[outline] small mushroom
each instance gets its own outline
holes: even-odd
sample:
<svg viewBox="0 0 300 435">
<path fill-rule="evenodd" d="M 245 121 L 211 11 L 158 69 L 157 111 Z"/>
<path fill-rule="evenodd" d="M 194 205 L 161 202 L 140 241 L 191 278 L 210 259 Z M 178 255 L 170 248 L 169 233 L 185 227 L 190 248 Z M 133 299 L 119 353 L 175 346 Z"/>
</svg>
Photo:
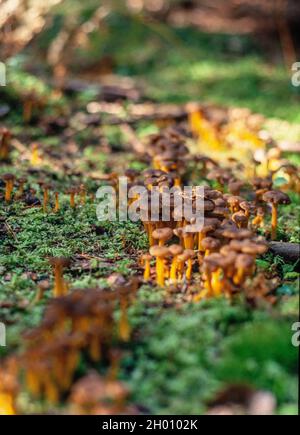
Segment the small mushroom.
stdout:
<svg viewBox="0 0 300 435">
<path fill-rule="evenodd" d="M 67 192 L 70 196 L 70 206 L 73 210 L 75 207 L 75 196 L 77 192 L 77 188 L 76 187 L 72 187 L 68 189 Z"/>
<path fill-rule="evenodd" d="M 169 254 L 170 253 L 168 248 L 163 246 L 159 246 L 155 245 L 157 246 L 152 246 L 150 249 L 150 255 L 156 257 L 156 281 L 158 286 L 163 287 L 164 287 L 165 281 L 165 271 L 164 258 L 166 258 Z"/>
<path fill-rule="evenodd" d="M 234 221 L 238 228 L 247 228 L 248 224 L 248 219 L 244 212 L 243 211 L 239 211 L 234 213 L 233 213 L 232 217 L 233 223 Z"/>
<path fill-rule="evenodd" d="M 173 257 L 171 265 L 170 274 L 170 281 L 174 283 L 178 282 L 177 281 L 177 277 L 178 259 L 177 260 L 178 256 L 179 255 L 183 253 L 183 249 L 181 245 L 177 244 L 173 244 L 168 247 L 170 253 Z"/>
<path fill-rule="evenodd" d="M 9 149 L 11 137 L 11 133 L 7 128 L 3 128 L 1 132 L 2 136 L 0 142 L 0 160 L 8 160 L 9 156 Z"/>
<path fill-rule="evenodd" d="M 68 288 L 68 287 L 63 277 L 63 272 L 64 268 L 69 266 L 70 262 L 69 258 L 63 257 L 50 257 L 49 259 L 49 263 L 53 266 L 55 283 L 54 284 L 54 297 L 60 297 L 66 295 Z"/>
<path fill-rule="evenodd" d="M 209 254 L 216 251 L 220 248 L 221 244 L 220 240 L 216 238 L 212 237 L 205 237 L 202 241 L 201 243 L 202 247 L 205 251 L 205 256 L 211 255 Z"/>
<path fill-rule="evenodd" d="M 14 185 L 15 177 L 14 175 L 10 173 L 7 173 L 3 175 L 2 178 L 5 183 L 5 200 L 8 204 L 11 200 L 11 198 Z"/>
<path fill-rule="evenodd" d="M 234 283 L 237 285 L 241 285 L 244 281 L 246 276 L 251 274 L 253 265 L 254 265 L 254 260 L 253 256 L 246 254 L 239 254 L 236 259 L 235 264 L 237 271 L 233 278 Z"/>
<path fill-rule="evenodd" d="M 286 205 L 291 203 L 290 199 L 288 195 L 280 191 L 276 190 L 272 190 L 265 192 L 262 197 L 263 201 L 264 201 L 271 204 L 272 208 L 271 229 L 271 239 L 274 240 L 276 239 L 277 226 L 278 214 L 278 205 L 283 204 L 281 205 Z"/>
<path fill-rule="evenodd" d="M 150 279 L 150 262 L 152 258 L 152 256 L 151 255 L 146 253 L 147 254 L 142 255 L 141 259 L 144 266 L 144 273 L 143 278 L 145 282 L 149 281 Z"/>
<path fill-rule="evenodd" d="M 165 228 L 159 228 L 157 229 L 152 232 L 152 236 L 154 239 L 159 241 L 159 245 L 160 247 L 165 245 L 165 242 L 171 239 L 173 235 L 173 231 L 172 229 L 168 227 L 163 227 Z"/>
<path fill-rule="evenodd" d="M 54 213 L 56 213 L 60 210 L 59 199 L 59 192 L 55 192 L 55 201 L 54 210 L 53 208 Z"/>
</svg>

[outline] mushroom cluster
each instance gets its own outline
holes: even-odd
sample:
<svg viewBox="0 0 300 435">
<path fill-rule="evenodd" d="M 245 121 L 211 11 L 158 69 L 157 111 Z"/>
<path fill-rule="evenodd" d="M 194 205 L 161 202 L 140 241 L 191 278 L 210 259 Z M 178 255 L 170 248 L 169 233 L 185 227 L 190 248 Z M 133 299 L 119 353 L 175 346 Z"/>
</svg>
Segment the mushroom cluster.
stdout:
<svg viewBox="0 0 300 435">
<path fill-rule="evenodd" d="M 129 394 L 128 390 L 122 382 L 106 377 L 101 377 L 96 371 L 92 371 L 72 385 L 71 393 L 69 398 L 70 408 L 70 413 L 76 415 L 103 415 L 136 414 L 136 409 L 129 406 L 126 402 Z"/>
<path fill-rule="evenodd" d="M 215 296 L 222 293 L 231 295 L 244 285 L 246 279 L 254 274 L 256 256 L 266 252 L 268 246 L 263 239 L 255 236 L 256 229 L 264 227 L 265 217 L 268 216 L 269 204 L 272 206 L 271 239 L 276 239 L 277 215 L 278 204 L 289 204 L 290 200 L 286 193 L 272 190 L 273 183 L 272 174 L 262 177 L 256 176 L 249 181 L 242 178 L 243 166 L 232 157 L 230 167 L 222 167 L 214 160 L 197 155 L 193 162 L 195 171 L 200 163 L 201 176 L 205 178 L 209 184 L 203 186 L 202 198 L 193 185 L 188 194 L 181 190 L 184 201 L 189 204 L 192 210 L 196 210 L 196 200 L 201 199 L 203 207 L 203 216 L 183 217 L 180 221 L 177 217 L 172 194 L 169 206 L 170 221 L 163 220 L 162 196 L 165 187 L 179 186 L 188 166 L 189 160 L 183 137 L 180 133 L 169 128 L 160 135 L 151 136 L 148 154 L 151 156 L 154 168 L 145 170 L 142 175 L 144 178 L 143 182 L 149 191 L 156 188 L 159 196 L 159 208 L 156 221 L 151 220 L 150 212 L 142 221 L 149 238 L 150 251 L 141 256 L 141 263 L 144 267 L 144 281 L 151 281 L 153 271 L 151 262 L 155 260 L 156 285 L 163 287 L 167 284 L 177 284 L 183 280 L 190 282 L 193 278 L 193 271 L 200 272 L 202 295 Z M 162 165 L 162 156 L 169 151 L 170 161 L 172 152 L 176 153 L 178 147 L 178 161 L 172 159 L 173 165 Z M 133 181 L 138 183 L 136 173 Z"/>
<path fill-rule="evenodd" d="M 47 307 L 41 324 L 36 328 L 24 333 L 25 349 L 18 362 L 20 370 L 24 371 L 27 387 L 34 396 L 43 396 L 49 401 L 54 403 L 58 401 L 61 394 L 70 389 L 79 360 L 82 353 L 87 354 L 92 362 L 97 362 L 104 357 L 111 355 L 113 339 L 117 334 L 122 341 L 129 339 L 130 331 L 127 316 L 127 308 L 137 288 L 135 282 L 130 282 L 125 285 L 117 287 L 114 292 L 106 290 L 95 289 L 75 290 L 70 294 L 51 300 Z M 113 313 L 119 303 L 121 313 L 119 325 L 115 324 Z M 110 373 L 116 372 L 114 359 L 110 357 L 111 367 Z"/>
</svg>

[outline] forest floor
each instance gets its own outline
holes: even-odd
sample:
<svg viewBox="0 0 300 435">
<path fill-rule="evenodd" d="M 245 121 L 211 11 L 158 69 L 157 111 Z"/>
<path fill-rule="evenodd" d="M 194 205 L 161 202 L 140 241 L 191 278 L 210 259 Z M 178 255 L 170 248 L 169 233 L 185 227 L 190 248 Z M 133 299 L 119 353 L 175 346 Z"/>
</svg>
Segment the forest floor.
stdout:
<svg viewBox="0 0 300 435">
<path fill-rule="evenodd" d="M 64 275 L 71 289 L 106 288 L 117 280 L 143 276 L 139 258 L 149 247 L 142 223 L 122 222 L 97 222 L 96 203 L 89 198 L 85 204 L 70 210 L 68 188 L 83 183 L 89 193 L 96 191 L 108 174 L 115 172 L 121 176 L 128 167 L 140 171 L 148 168 L 147 159 L 136 153 L 133 144 L 140 146 L 148 135 L 171 123 L 186 125 L 186 118 L 172 121 L 172 111 L 181 111 L 184 103 L 192 100 L 224 106 L 245 107 L 266 116 L 265 127 L 277 141 L 299 142 L 299 96 L 292 92 L 283 69 L 266 63 L 256 54 L 237 58 L 225 50 L 232 42 L 222 39 L 223 49 L 219 50 L 220 40 L 216 37 L 194 56 L 182 62 L 180 53 L 167 53 L 167 58 L 140 71 L 137 66 L 143 59 L 127 60 L 127 70 L 120 68 L 121 75 L 92 86 L 85 84 L 89 77 L 81 75 L 78 81 L 67 80 L 67 89 L 59 95 L 51 83 L 24 71 L 21 66 L 11 67 L 12 77 L 8 86 L 3 92 L 0 105 L 1 123 L 11 130 L 13 138 L 9 161 L 0 165 L 0 176 L 10 172 L 18 178 L 25 177 L 27 189 L 33 189 L 31 201 L 13 201 L 7 205 L 3 200 L 4 182 L 0 182 L 0 321 L 7 326 L 7 347 L 0 347 L 1 359 L 22 352 L 24 345 L 22 332 L 40 324 L 45 309 L 52 295 L 53 277 L 47 257 L 67 257 L 72 260 Z M 275 413 L 294 414 L 298 412 L 297 381 L 298 351 L 291 345 L 292 325 L 297 320 L 299 311 L 298 297 L 299 275 L 296 271 L 297 266 L 269 252 L 256 260 L 257 269 L 278 283 L 274 291 L 275 303 L 261 300 L 253 308 L 241 294 L 234 302 L 222 297 L 195 302 L 186 297 L 184 287 L 177 292 L 142 283 L 128 312 L 132 335 L 130 342 L 118 344 L 122 354 L 118 378 L 125 383 L 130 392 L 129 401 L 139 412 L 157 414 L 199 414 L 207 412 L 213 405 L 227 403 L 225 398 L 235 387 L 245 402 L 253 390 L 270 392 L 276 402 Z M 300 198 L 295 192 L 288 192 L 293 203 L 280 209 L 278 240 L 299 243 Z M 54 407 L 41 400 L 35 400 L 23 389 L 18 403 L 23 413 L 64 412 L 64 400 Z M 32 89 L 48 101 L 45 108 L 36 110 L 30 123 L 25 123 L 22 111 Z M 60 192 L 60 212 L 53 213 L 53 193 L 46 214 L 41 206 L 43 195 L 41 181 L 51 184 L 54 190 Z M 93 363 L 83 356 L 76 371 L 76 380 L 93 368 L 103 373 L 103 364 Z M 48 285 L 42 300 L 36 301 L 37 289 L 42 281 Z M 289 152 L 283 156 L 294 164 L 300 164 L 299 154 Z M 126 121 L 139 110 L 149 113 L 130 123 Z M 209 180 L 198 176 L 193 183 L 208 184 Z M 160 110 L 171 115 L 155 119 Z M 115 101 L 120 93 L 125 93 L 124 102 Z"/>
</svg>

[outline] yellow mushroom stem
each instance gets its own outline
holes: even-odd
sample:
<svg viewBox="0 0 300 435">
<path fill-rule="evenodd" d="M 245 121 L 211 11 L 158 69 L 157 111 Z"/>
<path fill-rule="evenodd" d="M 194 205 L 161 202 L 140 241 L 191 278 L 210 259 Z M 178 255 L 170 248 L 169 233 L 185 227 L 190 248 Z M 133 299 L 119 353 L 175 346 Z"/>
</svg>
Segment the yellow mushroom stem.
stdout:
<svg viewBox="0 0 300 435">
<path fill-rule="evenodd" d="M 49 199 L 49 192 L 47 188 L 45 188 L 43 194 L 43 210 L 45 214 L 47 211 L 47 207 Z"/>
<path fill-rule="evenodd" d="M 54 276 L 55 280 L 54 291 L 54 297 L 58 297 L 63 296 L 67 293 L 67 286 L 63 278 L 63 269 L 62 265 L 58 264 L 57 263 L 54 267 Z"/>
<path fill-rule="evenodd" d="M 32 166 L 34 166 L 38 165 L 40 161 L 39 154 L 38 145 L 36 144 L 34 144 L 32 148 L 31 156 L 30 161 Z"/>
<path fill-rule="evenodd" d="M 192 258 L 189 258 L 187 261 L 186 277 L 189 282 L 191 280 L 192 272 L 192 264 L 193 266 Z"/>
<path fill-rule="evenodd" d="M 271 240 L 275 240 L 276 239 L 277 231 L 277 227 L 278 213 L 277 204 L 272 203 L 272 209 L 271 226 Z"/>
<path fill-rule="evenodd" d="M 13 191 L 14 181 L 12 180 L 8 180 L 6 181 L 5 182 L 5 200 L 7 203 L 11 201 L 12 191 Z"/>
<path fill-rule="evenodd" d="M 193 233 L 186 233 L 184 237 L 184 245 L 185 249 L 193 249 L 194 247 L 194 237 Z"/>
<path fill-rule="evenodd" d="M 81 188 L 80 193 L 80 203 L 81 205 L 85 205 L 86 201 L 86 192 L 85 188 Z"/>
<path fill-rule="evenodd" d="M 264 223 L 264 221 L 263 216 L 258 215 L 254 217 L 252 221 L 252 225 L 262 227 Z"/>
<path fill-rule="evenodd" d="M 220 268 L 219 267 L 216 271 L 212 272 L 211 283 L 214 295 L 215 296 L 217 297 L 221 295 L 223 288 L 224 284 L 223 275 L 223 270 Z"/>
<path fill-rule="evenodd" d="M 75 192 L 71 192 L 70 195 L 70 206 L 71 208 L 75 208 Z"/>
<path fill-rule="evenodd" d="M 144 281 L 149 281 L 150 279 L 150 259 L 145 259 L 144 262 L 144 273 L 143 277 Z"/>
<path fill-rule="evenodd" d="M 177 273 L 178 263 L 177 256 L 174 256 L 174 258 L 172 260 L 170 271 L 170 280 L 174 283 L 178 282 L 177 281 Z"/>
<path fill-rule="evenodd" d="M 130 327 L 128 322 L 127 309 L 128 304 L 126 298 L 122 297 L 120 302 L 121 314 L 119 325 L 119 331 L 120 337 L 123 341 L 127 342 L 129 340 L 130 336 Z"/>
<path fill-rule="evenodd" d="M 233 278 L 234 284 L 239 285 L 243 283 L 245 279 L 245 269 L 240 267 L 239 267 L 236 272 Z"/>
<path fill-rule="evenodd" d="M 59 193 L 57 192 L 55 192 L 55 201 L 54 212 L 56 213 L 58 212 L 60 208 L 59 203 Z"/>
<path fill-rule="evenodd" d="M 163 287 L 164 287 L 165 282 L 164 269 L 164 262 L 163 258 L 159 257 L 157 257 L 156 260 L 156 281 L 158 286 Z"/>
<path fill-rule="evenodd" d="M 204 234 L 200 231 L 198 234 L 198 251 L 203 251 L 202 245 L 202 241 L 204 237 L 205 239 L 205 234 Z"/>
<path fill-rule="evenodd" d="M 206 270 L 206 283 L 208 291 L 208 297 L 213 296 L 214 291 L 213 293 L 212 282 L 212 273 L 209 267 L 207 267 Z"/>
</svg>

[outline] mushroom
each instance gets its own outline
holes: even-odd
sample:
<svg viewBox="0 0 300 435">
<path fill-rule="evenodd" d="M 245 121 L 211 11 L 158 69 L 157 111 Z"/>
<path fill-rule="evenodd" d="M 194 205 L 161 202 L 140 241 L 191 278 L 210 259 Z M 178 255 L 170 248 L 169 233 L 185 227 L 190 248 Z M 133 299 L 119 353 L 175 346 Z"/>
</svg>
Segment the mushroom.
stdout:
<svg viewBox="0 0 300 435">
<path fill-rule="evenodd" d="M 241 285 L 244 281 L 246 276 L 251 274 L 253 265 L 254 265 L 254 260 L 253 256 L 246 254 L 239 254 L 236 259 L 235 264 L 236 269 L 237 269 L 236 273 L 233 278 L 234 283 L 237 285 Z"/>
<path fill-rule="evenodd" d="M 11 198 L 14 184 L 15 178 L 15 176 L 14 175 L 10 173 L 7 173 L 3 175 L 2 178 L 5 183 L 5 200 L 8 204 L 11 200 Z"/>
<path fill-rule="evenodd" d="M 248 224 L 248 219 L 244 212 L 243 211 L 239 211 L 234 213 L 233 213 L 232 217 L 233 223 L 234 221 L 238 228 L 247 228 Z"/>
<path fill-rule="evenodd" d="M 266 192 L 265 192 L 262 197 L 263 201 L 264 201 L 271 204 L 272 208 L 271 229 L 271 239 L 274 240 L 276 239 L 277 226 L 278 214 L 278 205 L 282 204 L 286 205 L 291 203 L 290 199 L 288 195 L 280 191 L 276 190 L 271 190 Z"/>
<path fill-rule="evenodd" d="M 150 254 L 146 253 L 147 254 L 143 254 L 141 258 L 142 262 L 142 263 L 144 266 L 144 273 L 143 278 L 145 282 L 149 281 L 150 277 L 150 262 L 152 258 L 152 257 Z"/>
<path fill-rule="evenodd" d="M 54 288 L 53 293 L 54 291 L 54 297 L 59 297 L 63 296 L 67 293 L 68 287 L 63 277 L 63 272 L 64 268 L 69 266 L 70 262 L 69 258 L 63 257 L 50 257 L 49 260 L 50 264 L 53 266 L 54 272 L 54 280 L 55 278 Z"/>
<path fill-rule="evenodd" d="M 240 180 L 231 180 L 228 184 L 228 188 L 229 192 L 233 195 L 240 195 L 240 192 L 243 186 L 244 186 L 244 182 Z"/>
<path fill-rule="evenodd" d="M 27 180 L 25 177 L 22 177 L 18 179 L 18 190 L 16 194 L 16 198 L 21 198 L 23 196 L 24 192 L 24 186 Z"/>
<path fill-rule="evenodd" d="M 73 210 L 75 207 L 75 196 L 77 192 L 77 188 L 73 187 L 72 187 L 68 189 L 67 192 L 70 196 L 70 206 Z"/>
<path fill-rule="evenodd" d="M 60 208 L 59 201 L 59 192 L 55 192 L 55 202 L 54 211 L 53 209 L 54 213 L 57 213 L 58 212 Z"/>
<path fill-rule="evenodd" d="M 3 128 L 1 132 L 2 135 L 0 143 L 0 160 L 8 160 L 9 154 L 9 148 L 11 137 L 11 133 L 7 128 Z"/>
<path fill-rule="evenodd" d="M 193 249 L 185 249 L 184 252 L 184 254 L 186 258 L 187 263 L 186 276 L 187 280 L 189 281 L 191 280 L 192 272 L 192 268 L 193 262 L 192 260 L 195 255 L 195 253 Z"/>
<path fill-rule="evenodd" d="M 213 252 L 214 252 L 220 248 L 221 244 L 220 240 L 216 239 L 218 238 L 210 237 L 205 237 L 201 242 L 202 247 L 205 251 L 205 256 L 211 255 L 209 254 Z"/>
<path fill-rule="evenodd" d="M 85 205 L 86 201 L 86 189 L 84 185 L 85 184 L 81 184 L 79 187 L 80 200 L 80 204 L 83 205 Z"/>
<path fill-rule="evenodd" d="M 156 281 L 158 286 L 163 287 L 164 287 L 165 281 L 164 260 L 169 254 L 169 249 L 163 246 L 159 246 L 155 245 L 157 246 L 152 246 L 150 249 L 150 255 L 156 257 Z"/>
<path fill-rule="evenodd" d="M 159 241 L 159 246 L 161 247 L 165 245 L 165 242 L 171 239 L 173 235 L 173 231 L 171 228 L 167 227 L 162 227 L 164 228 L 159 228 L 155 230 L 152 232 L 152 236 L 154 239 Z"/>
<path fill-rule="evenodd" d="M 264 225 L 264 221 L 265 211 L 263 207 L 258 207 L 256 212 L 256 216 L 254 217 L 252 221 L 252 225 L 255 227 L 260 227 L 261 229 Z"/>
<path fill-rule="evenodd" d="M 43 183 L 42 187 L 43 189 L 43 210 L 45 214 L 47 211 L 47 207 L 49 200 L 49 190 L 51 187 L 51 185 L 46 183 Z"/>
<path fill-rule="evenodd" d="M 178 256 L 179 255 L 183 253 L 183 249 L 181 245 L 177 244 L 173 244 L 168 247 L 170 253 L 173 257 L 171 265 L 170 274 L 170 281 L 174 283 L 178 282 L 177 281 L 177 277 L 178 259 L 177 260 Z"/>
</svg>

